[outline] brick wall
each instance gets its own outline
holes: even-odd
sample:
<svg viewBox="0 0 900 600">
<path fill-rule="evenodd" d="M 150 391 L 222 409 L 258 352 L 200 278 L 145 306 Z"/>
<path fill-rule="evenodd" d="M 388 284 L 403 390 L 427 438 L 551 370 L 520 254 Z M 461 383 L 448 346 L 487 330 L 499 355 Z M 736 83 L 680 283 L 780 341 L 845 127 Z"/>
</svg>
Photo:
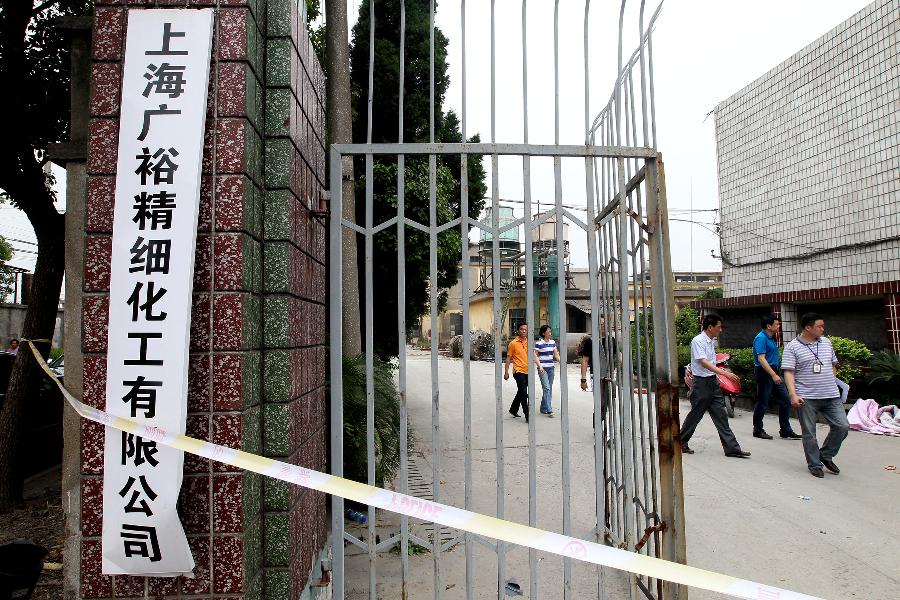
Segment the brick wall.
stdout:
<svg viewBox="0 0 900 600">
<path fill-rule="evenodd" d="M 896 107 L 900 97 L 900 72 L 895 40 L 900 30 L 900 0 L 877 0 L 716 107 L 716 130 L 724 263 L 724 289 L 726 297 L 895 281 L 900 273 L 900 146 L 900 133 L 896 121 Z M 772 261 L 858 243 L 863 246 L 824 252 L 798 261 Z M 888 237 L 890 241 L 871 243 Z"/>
<path fill-rule="evenodd" d="M 826 323 L 826 336 L 837 336 L 852 339 L 863 343 L 873 350 L 879 350 L 889 347 L 890 333 L 885 326 L 885 300 L 880 298 L 856 301 L 792 304 L 783 303 L 778 305 L 779 311 L 774 312 L 782 318 L 782 342 L 787 343 L 799 334 L 799 320 L 803 314 L 814 312 L 820 314 Z M 771 312 L 772 306 L 753 306 L 749 307 L 709 308 L 706 312 L 716 312 L 723 317 L 725 325 L 723 333 L 719 340 L 720 347 L 750 347 L 755 336 L 760 330 L 760 317 Z"/>
<path fill-rule="evenodd" d="M 852 339 L 863 343 L 873 350 L 880 350 L 888 347 L 888 333 L 885 326 L 885 316 L 884 301 L 881 297 L 876 299 L 842 303 L 828 303 L 801 305 L 797 306 L 798 319 L 808 312 L 814 312 L 819 314 L 824 318 L 826 329 L 826 336 L 837 336 Z"/>
<path fill-rule="evenodd" d="M 235 1 L 217 10 L 198 231 L 191 326 L 187 434 L 320 470 L 325 469 L 325 225 L 310 216 L 308 206 L 320 196 L 324 185 L 324 76 L 314 56 L 295 2 L 284 0 Z M 179 510 L 197 566 L 193 580 L 100 576 L 103 430 L 93 423 L 81 421 L 82 508 L 79 598 L 296 598 L 308 582 L 315 558 L 326 544 L 325 497 L 321 494 L 277 485 L 218 463 L 187 456 Z M 122 59 L 127 10 L 121 2 L 95 3 L 85 256 L 83 346 L 85 403 L 104 408 L 109 278 Z M 191 6 L 215 4 L 193 0 Z M 187 0 L 166 4 L 187 6 Z"/>
</svg>

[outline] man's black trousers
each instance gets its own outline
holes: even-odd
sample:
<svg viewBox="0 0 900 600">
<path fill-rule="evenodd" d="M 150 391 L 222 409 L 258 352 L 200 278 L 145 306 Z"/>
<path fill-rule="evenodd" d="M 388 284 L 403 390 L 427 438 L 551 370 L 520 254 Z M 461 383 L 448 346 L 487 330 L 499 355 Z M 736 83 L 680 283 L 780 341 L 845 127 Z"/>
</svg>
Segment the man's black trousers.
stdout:
<svg viewBox="0 0 900 600">
<path fill-rule="evenodd" d="M 697 426 L 705 414 L 709 413 L 717 429 L 725 453 L 740 452 L 741 448 L 735 436 L 730 427 L 725 406 L 725 401 L 716 376 L 703 378 L 695 376 L 690 398 L 692 407 L 681 427 L 681 444 L 687 444 L 693 435 Z"/>
<path fill-rule="evenodd" d="M 509 409 L 510 412 L 517 415 L 521 404 L 527 422 L 529 418 L 528 397 L 528 373 L 523 373 L 515 372 L 513 376 L 517 385 L 517 393 Z"/>
</svg>

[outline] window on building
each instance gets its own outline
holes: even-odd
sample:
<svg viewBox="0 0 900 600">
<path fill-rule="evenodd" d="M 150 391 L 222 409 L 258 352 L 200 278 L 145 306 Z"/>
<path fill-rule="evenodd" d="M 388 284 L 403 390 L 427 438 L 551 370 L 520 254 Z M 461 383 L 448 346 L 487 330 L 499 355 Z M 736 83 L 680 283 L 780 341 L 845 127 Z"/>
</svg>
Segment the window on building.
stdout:
<svg viewBox="0 0 900 600">
<path fill-rule="evenodd" d="M 509 311 L 509 334 L 510 338 L 517 336 L 517 328 L 520 323 L 525 323 L 527 318 L 526 309 L 522 308 L 511 308 Z"/>
</svg>

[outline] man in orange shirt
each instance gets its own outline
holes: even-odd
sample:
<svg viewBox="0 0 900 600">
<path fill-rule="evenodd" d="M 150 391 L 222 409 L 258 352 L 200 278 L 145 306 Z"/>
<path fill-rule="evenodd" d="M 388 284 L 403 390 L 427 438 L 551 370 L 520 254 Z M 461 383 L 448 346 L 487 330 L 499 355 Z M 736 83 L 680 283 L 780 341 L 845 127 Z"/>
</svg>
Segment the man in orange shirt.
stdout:
<svg viewBox="0 0 900 600">
<path fill-rule="evenodd" d="M 528 388 L 528 325 L 522 322 L 517 329 L 518 336 L 509 343 L 507 354 L 507 360 L 505 364 L 504 380 L 509 380 L 509 369 L 511 362 L 513 366 L 513 376 L 517 385 L 517 393 L 509 409 L 510 414 L 514 417 L 519 417 L 518 409 L 521 404 L 527 423 L 529 419 Z"/>
</svg>

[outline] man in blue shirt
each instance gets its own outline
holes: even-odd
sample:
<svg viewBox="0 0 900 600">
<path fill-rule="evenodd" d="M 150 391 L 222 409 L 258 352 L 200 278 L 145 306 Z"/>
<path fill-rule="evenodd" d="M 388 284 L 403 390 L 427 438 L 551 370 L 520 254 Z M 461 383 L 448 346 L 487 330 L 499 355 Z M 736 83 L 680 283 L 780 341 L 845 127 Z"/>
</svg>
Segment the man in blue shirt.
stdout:
<svg viewBox="0 0 900 600">
<path fill-rule="evenodd" d="M 789 422 L 790 412 L 790 397 L 782 379 L 781 368 L 781 357 L 779 353 L 776 337 L 781 327 L 781 320 L 773 314 L 761 317 L 761 330 L 756 336 L 753 343 L 753 349 L 757 390 L 757 398 L 753 418 L 753 436 L 762 439 L 773 439 L 763 428 L 763 418 L 768 408 L 770 398 L 774 390 L 779 406 L 780 438 L 785 439 L 803 439 L 793 431 Z"/>
</svg>

